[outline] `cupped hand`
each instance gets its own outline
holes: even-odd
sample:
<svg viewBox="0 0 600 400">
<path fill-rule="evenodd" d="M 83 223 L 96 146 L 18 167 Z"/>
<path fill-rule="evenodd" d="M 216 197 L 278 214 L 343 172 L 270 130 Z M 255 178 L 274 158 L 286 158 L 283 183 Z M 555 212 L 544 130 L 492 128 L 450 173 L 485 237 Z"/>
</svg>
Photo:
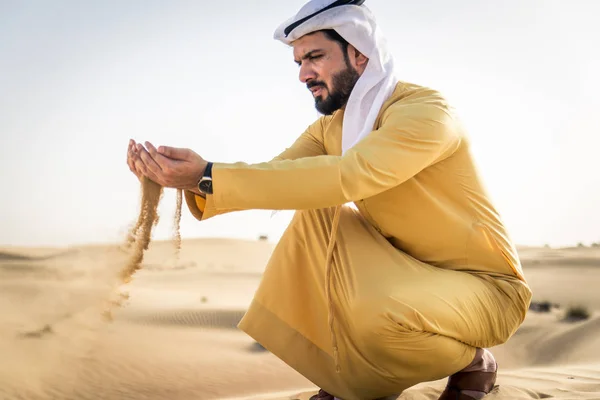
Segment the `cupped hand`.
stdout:
<svg viewBox="0 0 600 400">
<path fill-rule="evenodd" d="M 199 181 L 205 170 L 207 163 L 202 157 L 190 149 L 161 146 L 157 149 L 149 142 L 145 142 L 145 147 L 139 143 L 135 144 L 136 150 L 136 157 L 134 163 L 136 171 L 140 171 L 142 175 L 147 177 L 164 187 L 191 190 L 195 190 Z"/>
</svg>

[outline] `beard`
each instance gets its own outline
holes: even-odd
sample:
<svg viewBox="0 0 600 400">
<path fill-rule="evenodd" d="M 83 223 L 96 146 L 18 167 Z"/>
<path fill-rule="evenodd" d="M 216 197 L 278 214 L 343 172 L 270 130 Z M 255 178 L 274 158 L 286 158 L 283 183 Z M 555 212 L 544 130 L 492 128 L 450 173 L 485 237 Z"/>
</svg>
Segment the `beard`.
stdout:
<svg viewBox="0 0 600 400">
<path fill-rule="evenodd" d="M 356 83 L 360 77 L 357 71 L 351 66 L 347 64 L 347 68 L 333 75 L 332 82 L 332 88 L 327 87 L 325 83 L 321 81 L 315 82 L 310 82 L 307 85 L 309 89 L 315 86 L 320 86 L 326 88 L 329 94 L 325 99 L 321 94 L 315 98 L 315 106 L 318 112 L 325 115 L 329 115 L 345 106 Z"/>
</svg>

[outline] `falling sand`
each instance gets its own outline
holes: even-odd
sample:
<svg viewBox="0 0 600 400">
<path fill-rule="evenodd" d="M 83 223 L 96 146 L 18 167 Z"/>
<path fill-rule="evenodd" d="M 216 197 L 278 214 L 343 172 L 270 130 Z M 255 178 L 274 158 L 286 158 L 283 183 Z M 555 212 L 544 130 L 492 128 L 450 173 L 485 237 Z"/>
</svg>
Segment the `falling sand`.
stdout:
<svg viewBox="0 0 600 400">
<path fill-rule="evenodd" d="M 119 274 L 119 284 L 127 284 L 132 280 L 135 273 L 141 268 L 144 254 L 148 249 L 151 239 L 153 227 L 157 225 L 159 220 L 158 208 L 163 192 L 163 187 L 149 179 L 143 178 L 141 184 L 141 201 L 140 210 L 137 221 L 133 228 L 129 231 L 126 244 L 131 252 L 130 257 Z M 176 255 L 180 253 L 181 246 L 180 224 L 182 212 L 182 190 L 178 189 L 177 193 L 176 208 L 174 220 L 174 238 Z M 104 312 L 104 315 L 107 319 L 112 320 L 112 311 L 115 306 L 121 306 L 124 300 L 128 298 L 128 294 L 121 292 L 116 292 L 108 302 L 109 306 Z"/>
</svg>

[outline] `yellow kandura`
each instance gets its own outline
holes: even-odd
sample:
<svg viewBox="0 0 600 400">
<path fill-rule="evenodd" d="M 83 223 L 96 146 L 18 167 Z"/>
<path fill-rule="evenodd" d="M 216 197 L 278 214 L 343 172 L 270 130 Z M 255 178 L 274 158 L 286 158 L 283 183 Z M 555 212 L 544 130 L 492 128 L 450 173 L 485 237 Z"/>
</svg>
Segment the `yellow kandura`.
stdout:
<svg viewBox="0 0 600 400">
<path fill-rule="evenodd" d="M 239 327 L 281 359 L 323 389 L 345 399 L 371 399 L 400 392 L 416 383 L 444 378 L 469 365 L 477 350 L 507 342 L 523 321 L 532 297 L 514 246 L 479 177 L 470 151 L 469 140 L 453 109 L 440 94 L 432 89 L 401 81 L 380 110 L 373 131 L 342 156 L 341 141 L 343 109 L 317 120 L 287 149 L 270 161 L 256 164 L 236 163 L 215 163 L 212 171 L 214 192 L 205 199 L 186 191 L 185 200 L 192 214 L 201 221 L 226 212 L 250 209 L 298 210 L 274 251 L 253 301 Z M 352 201 L 357 209 L 344 205 Z"/>
</svg>

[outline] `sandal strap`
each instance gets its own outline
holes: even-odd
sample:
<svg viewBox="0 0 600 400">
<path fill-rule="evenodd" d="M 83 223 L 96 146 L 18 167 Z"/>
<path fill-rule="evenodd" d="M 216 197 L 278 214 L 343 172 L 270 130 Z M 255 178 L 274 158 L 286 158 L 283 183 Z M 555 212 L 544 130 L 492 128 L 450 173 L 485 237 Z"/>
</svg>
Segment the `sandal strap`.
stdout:
<svg viewBox="0 0 600 400">
<path fill-rule="evenodd" d="M 458 372 L 449 377 L 448 387 L 454 389 L 461 391 L 467 390 L 483 392 L 487 394 L 493 389 L 496 379 L 497 371 L 491 372 L 471 371 L 473 372 Z"/>
<path fill-rule="evenodd" d="M 334 397 L 322 389 L 320 389 L 318 393 L 312 396 L 311 396 L 309 400 L 326 400 L 333 399 Z"/>
</svg>

